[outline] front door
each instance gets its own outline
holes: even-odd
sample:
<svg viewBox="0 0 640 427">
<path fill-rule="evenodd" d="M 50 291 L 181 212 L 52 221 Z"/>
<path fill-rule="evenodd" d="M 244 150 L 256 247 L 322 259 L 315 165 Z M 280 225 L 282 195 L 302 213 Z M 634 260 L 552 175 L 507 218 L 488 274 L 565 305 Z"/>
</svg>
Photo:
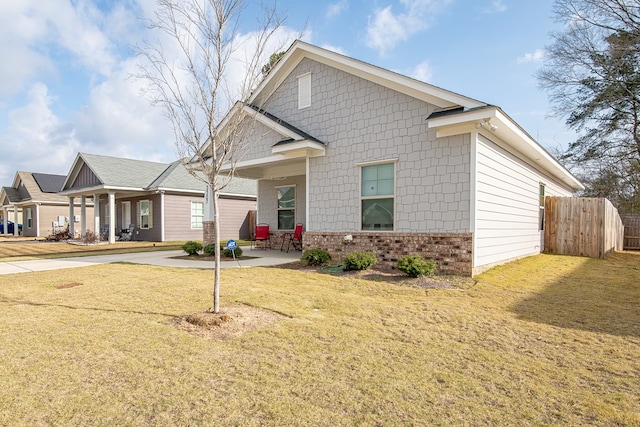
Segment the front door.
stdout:
<svg viewBox="0 0 640 427">
<path fill-rule="evenodd" d="M 122 224 L 121 228 L 126 229 L 127 227 L 128 229 L 131 224 L 131 202 L 129 201 L 124 201 L 126 202 L 122 202 Z"/>
</svg>

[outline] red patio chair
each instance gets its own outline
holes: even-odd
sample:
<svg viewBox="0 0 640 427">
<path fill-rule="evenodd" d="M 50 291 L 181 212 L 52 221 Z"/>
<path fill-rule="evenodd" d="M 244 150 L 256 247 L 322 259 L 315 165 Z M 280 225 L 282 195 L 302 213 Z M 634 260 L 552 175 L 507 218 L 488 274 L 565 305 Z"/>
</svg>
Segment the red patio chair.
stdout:
<svg viewBox="0 0 640 427">
<path fill-rule="evenodd" d="M 284 249 L 285 240 L 287 244 L 287 253 L 288 253 L 291 245 L 293 244 L 294 250 L 302 250 L 302 238 L 303 224 L 299 223 L 296 225 L 293 233 L 288 233 L 284 234 L 282 238 L 281 251 Z"/>
<path fill-rule="evenodd" d="M 255 234 L 252 240 L 252 248 L 257 247 L 259 242 L 263 242 L 263 249 L 271 248 L 270 240 L 269 225 L 267 224 L 257 224 L 256 227 Z"/>
</svg>

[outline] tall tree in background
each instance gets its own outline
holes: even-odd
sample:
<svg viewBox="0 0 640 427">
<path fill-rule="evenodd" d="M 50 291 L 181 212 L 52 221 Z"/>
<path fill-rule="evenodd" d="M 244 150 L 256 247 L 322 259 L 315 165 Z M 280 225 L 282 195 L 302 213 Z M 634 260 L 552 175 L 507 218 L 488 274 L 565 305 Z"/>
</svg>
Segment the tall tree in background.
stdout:
<svg viewBox="0 0 640 427">
<path fill-rule="evenodd" d="M 637 175 L 640 168 L 640 0 L 555 0 L 554 16 L 565 25 L 563 31 L 552 35 L 553 44 L 546 48 L 545 66 L 537 75 L 542 88 L 548 91 L 555 113 L 566 118 L 567 125 L 580 133 L 580 137 L 570 145 L 560 159 L 573 166 L 577 174 L 582 176 L 587 186 L 586 195 L 606 196 L 600 191 L 609 186 L 611 191 L 606 195 L 623 211 L 640 209 L 640 197 L 637 186 Z"/>
<path fill-rule="evenodd" d="M 261 68 L 269 54 L 283 46 L 272 46 L 272 38 L 283 24 L 274 7 L 261 5 L 256 18 L 257 25 L 252 33 L 241 35 L 239 31 L 241 22 L 251 22 L 249 2 L 245 0 L 158 0 L 158 6 L 150 26 L 159 36 L 158 41 L 146 43 L 138 49 L 141 59 L 137 76 L 148 83 L 147 95 L 153 104 L 161 107 L 173 126 L 177 151 L 189 170 L 207 185 L 207 205 L 212 207 L 209 221 L 205 213 L 204 231 L 212 231 L 215 237 L 215 262 L 212 312 L 219 313 L 220 257 L 220 232 L 218 194 L 229 182 L 234 172 L 233 164 L 239 159 L 250 135 L 243 123 L 243 114 L 227 114 L 231 106 L 242 112 L 243 103 L 262 78 Z"/>
</svg>

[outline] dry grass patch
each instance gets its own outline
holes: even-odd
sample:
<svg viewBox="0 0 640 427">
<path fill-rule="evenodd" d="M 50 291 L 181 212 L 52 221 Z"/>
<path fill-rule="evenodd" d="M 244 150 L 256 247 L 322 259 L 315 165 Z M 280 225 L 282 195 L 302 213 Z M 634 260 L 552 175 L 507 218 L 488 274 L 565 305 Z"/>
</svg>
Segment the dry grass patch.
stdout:
<svg viewBox="0 0 640 427">
<path fill-rule="evenodd" d="M 32 241 L 22 241 L 0 242 L 0 262 L 58 258 L 65 257 L 88 256 L 139 252 L 144 251 L 169 250 L 181 249 L 182 242 L 118 242 L 109 245 L 105 244 L 95 245 L 76 245 L 65 242 L 60 242 L 38 241 L 30 240 Z"/>
<path fill-rule="evenodd" d="M 197 336 L 175 326 L 185 316 L 210 306 L 212 274 L 207 271 L 121 264 L 0 277 L 0 379 L 0 425 L 557 425 L 640 425 L 640 337 L 638 311 L 640 254 L 623 253 L 605 261 L 541 255 L 498 268 L 479 277 L 476 285 L 467 289 L 430 289 L 345 276 L 339 277 L 303 271 L 269 268 L 222 270 L 222 309 L 252 306 L 277 317 L 274 321 L 260 320 L 261 327 L 225 339 Z M 58 285 L 76 282 L 84 285 L 58 290 Z"/>
</svg>

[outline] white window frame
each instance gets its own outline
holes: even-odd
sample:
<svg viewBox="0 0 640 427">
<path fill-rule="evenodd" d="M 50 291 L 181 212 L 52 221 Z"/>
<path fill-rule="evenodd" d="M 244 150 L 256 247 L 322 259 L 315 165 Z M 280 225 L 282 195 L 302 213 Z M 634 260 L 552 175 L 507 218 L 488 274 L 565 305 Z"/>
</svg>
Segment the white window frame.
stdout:
<svg viewBox="0 0 640 427">
<path fill-rule="evenodd" d="M 153 201 L 148 199 L 138 201 L 137 206 L 138 206 L 137 213 L 138 229 L 153 229 Z M 142 204 L 146 202 L 149 204 L 147 227 L 143 227 L 142 214 Z"/>
<path fill-rule="evenodd" d="M 191 229 L 203 229 L 204 215 L 204 201 L 191 201 Z M 198 212 L 194 213 L 194 206 L 198 206 L 196 205 L 200 205 L 199 214 Z"/>
<path fill-rule="evenodd" d="M 397 218 L 396 209 L 397 175 L 397 165 L 398 159 L 389 159 L 363 163 L 358 163 L 359 171 L 358 191 L 359 193 L 359 218 L 358 218 L 360 230 L 362 231 L 375 232 L 394 232 L 396 229 L 396 216 Z M 387 164 L 393 164 L 393 195 L 371 196 L 362 196 L 362 183 L 363 169 L 367 167 L 385 165 Z M 374 200 L 377 199 L 392 199 L 393 213 L 392 230 L 378 229 L 367 229 L 363 228 L 362 205 L 363 200 Z"/>
<path fill-rule="evenodd" d="M 297 77 L 298 81 L 298 109 L 302 109 L 307 108 L 311 106 L 311 73 L 310 72 L 301 75 Z"/>
<path fill-rule="evenodd" d="M 296 219 L 296 214 L 297 198 L 298 194 L 297 189 L 295 183 L 290 185 L 275 186 L 276 192 L 276 217 L 277 229 L 280 230 L 290 231 L 295 229 Z M 293 208 L 280 208 L 279 203 L 277 197 L 278 190 L 282 188 L 294 188 L 294 204 Z M 294 220 L 293 223 L 293 227 L 290 229 L 279 228 L 280 223 L 279 218 L 279 211 L 288 211 L 293 210 L 293 216 Z"/>
<path fill-rule="evenodd" d="M 27 228 L 32 228 L 33 224 L 33 221 L 32 208 L 26 208 L 26 213 L 27 225 L 26 223 Z"/>
</svg>

